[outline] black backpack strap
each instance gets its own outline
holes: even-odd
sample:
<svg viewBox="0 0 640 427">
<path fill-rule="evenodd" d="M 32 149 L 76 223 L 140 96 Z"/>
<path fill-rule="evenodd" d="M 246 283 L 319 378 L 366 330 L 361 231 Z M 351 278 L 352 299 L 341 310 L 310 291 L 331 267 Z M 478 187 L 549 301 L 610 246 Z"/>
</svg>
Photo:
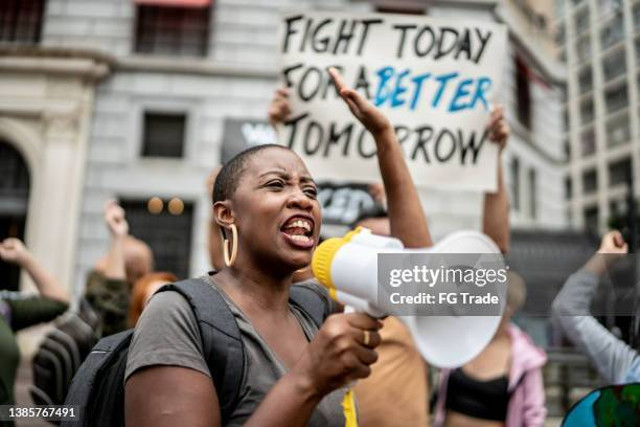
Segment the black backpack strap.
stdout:
<svg viewBox="0 0 640 427">
<path fill-rule="evenodd" d="M 77 405 L 80 409 L 79 417 L 71 421 L 63 421 L 61 427 L 71 427 L 88 424 L 90 421 L 85 413 L 88 408 L 93 406 L 90 399 L 95 395 L 91 392 L 98 388 L 97 386 L 100 380 L 99 376 L 110 361 L 111 356 L 118 353 L 123 349 L 127 349 L 133 336 L 133 328 L 104 338 L 95 345 L 76 373 L 71 383 L 70 388 L 65 401 L 65 405 Z M 122 382 L 123 377 L 118 379 Z"/>
<path fill-rule="evenodd" d="M 245 367 L 245 354 L 240 332 L 235 319 L 228 305 L 220 293 L 205 278 L 192 278 L 164 286 L 157 292 L 168 291 L 174 291 L 180 293 L 190 304 L 200 327 L 203 345 L 204 355 L 215 386 L 218 397 L 223 425 L 227 423 L 239 399 Z"/>
<path fill-rule="evenodd" d="M 290 287 L 290 301 L 307 313 L 311 317 L 318 328 L 320 328 L 322 324 L 329 314 L 329 308 L 326 300 L 319 291 L 308 285 L 304 284 L 296 285 L 295 284 Z"/>
</svg>

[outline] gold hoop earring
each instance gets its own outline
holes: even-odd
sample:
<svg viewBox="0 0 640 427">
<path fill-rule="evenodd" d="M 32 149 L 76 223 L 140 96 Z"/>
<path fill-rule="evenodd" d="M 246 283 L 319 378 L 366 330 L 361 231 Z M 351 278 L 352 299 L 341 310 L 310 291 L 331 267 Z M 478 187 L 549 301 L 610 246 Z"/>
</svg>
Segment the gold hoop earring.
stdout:
<svg viewBox="0 0 640 427">
<path fill-rule="evenodd" d="M 238 239 L 237 228 L 235 224 L 231 224 L 230 226 L 232 234 L 232 242 L 231 255 L 229 255 L 230 250 L 228 245 L 230 244 L 229 239 L 224 238 L 223 247 L 223 253 L 225 265 L 230 268 L 234 263 L 237 255 Z"/>
</svg>

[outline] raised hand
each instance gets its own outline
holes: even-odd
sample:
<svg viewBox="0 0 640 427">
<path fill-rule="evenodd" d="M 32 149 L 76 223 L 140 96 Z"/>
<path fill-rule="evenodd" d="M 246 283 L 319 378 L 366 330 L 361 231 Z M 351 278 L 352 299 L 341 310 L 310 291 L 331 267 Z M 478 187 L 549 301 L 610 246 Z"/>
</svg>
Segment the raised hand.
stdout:
<svg viewBox="0 0 640 427">
<path fill-rule="evenodd" d="M 601 244 L 598 253 L 623 255 L 628 253 L 628 244 L 624 240 L 622 235 L 619 231 L 615 230 L 609 232 L 602 237 Z"/>
<path fill-rule="evenodd" d="M 106 204 L 104 210 L 104 219 L 113 237 L 122 237 L 128 235 L 129 231 L 129 225 L 125 218 L 125 210 L 114 200 L 109 200 Z"/>
<path fill-rule="evenodd" d="M 347 86 L 343 78 L 337 69 L 331 67 L 328 71 L 339 94 L 346 103 L 354 116 L 358 119 L 373 136 L 376 137 L 388 131 L 393 131 L 393 128 L 388 118 L 368 100 L 356 91 Z"/>
<path fill-rule="evenodd" d="M 16 238 L 8 238 L 0 243 L 0 259 L 6 262 L 16 264 L 20 266 L 23 266 L 29 261 L 30 253 L 23 243 L 23 242 Z"/>
<path fill-rule="evenodd" d="M 289 97 L 289 90 L 285 88 L 280 88 L 275 91 L 274 97 L 269 107 L 268 112 L 269 121 L 271 125 L 275 127 L 280 124 L 286 121 L 289 116 L 291 112 Z"/>
<path fill-rule="evenodd" d="M 492 109 L 489 121 L 486 127 L 489 134 L 489 139 L 494 143 L 498 144 L 500 152 L 505 148 L 510 134 L 510 128 L 504 117 L 503 106 L 498 106 Z"/>
</svg>

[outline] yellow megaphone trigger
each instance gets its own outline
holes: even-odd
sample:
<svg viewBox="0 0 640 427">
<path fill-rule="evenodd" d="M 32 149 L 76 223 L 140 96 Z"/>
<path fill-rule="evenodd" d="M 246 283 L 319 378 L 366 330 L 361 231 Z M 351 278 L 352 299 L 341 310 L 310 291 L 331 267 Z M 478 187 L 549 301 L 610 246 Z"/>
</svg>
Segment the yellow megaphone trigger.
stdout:
<svg viewBox="0 0 640 427">
<path fill-rule="evenodd" d="M 349 242 L 356 235 L 363 231 L 364 227 L 357 227 L 356 229 L 349 232 L 342 238 L 335 237 L 327 239 L 316 248 L 312 261 L 312 271 L 317 280 L 328 289 L 331 298 L 337 301 L 337 290 L 331 278 L 331 267 L 333 259 L 340 248 Z"/>
</svg>

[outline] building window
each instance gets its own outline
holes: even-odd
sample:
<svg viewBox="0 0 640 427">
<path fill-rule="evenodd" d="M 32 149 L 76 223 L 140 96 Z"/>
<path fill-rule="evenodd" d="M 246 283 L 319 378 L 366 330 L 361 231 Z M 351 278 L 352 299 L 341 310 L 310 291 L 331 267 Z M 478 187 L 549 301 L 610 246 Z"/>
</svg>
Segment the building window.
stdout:
<svg viewBox="0 0 640 427">
<path fill-rule="evenodd" d="M 573 196 L 573 189 L 571 177 L 567 176 L 565 179 L 565 196 L 566 200 L 570 200 Z"/>
<path fill-rule="evenodd" d="M 599 9 L 602 17 L 615 11 L 619 11 L 622 7 L 621 0 L 599 0 Z"/>
<path fill-rule="evenodd" d="M 584 217 L 585 229 L 589 234 L 594 235 L 598 234 L 599 211 L 597 206 L 592 207 L 584 209 Z"/>
<path fill-rule="evenodd" d="M 611 113 L 627 107 L 629 103 L 628 94 L 627 84 L 626 83 L 619 85 L 612 88 L 605 89 L 605 101 L 607 112 Z"/>
<path fill-rule="evenodd" d="M 605 81 L 608 81 L 622 75 L 626 73 L 627 69 L 626 64 L 626 59 L 625 50 L 620 49 L 606 56 L 603 61 L 602 64 Z"/>
<path fill-rule="evenodd" d="M 179 113 L 167 113 L 145 112 L 143 122 L 143 139 L 142 156 L 147 157 L 161 157 L 178 158 L 183 157 L 186 123 L 186 115 Z"/>
<path fill-rule="evenodd" d="M 531 129 L 532 125 L 532 106 L 531 91 L 529 77 L 529 70 L 527 66 L 520 58 L 516 58 L 515 64 L 516 66 L 516 88 L 517 110 L 517 114 L 519 122 L 528 129 Z"/>
<path fill-rule="evenodd" d="M 601 29 L 600 36 L 602 48 L 603 50 L 614 45 L 623 39 L 624 35 L 624 23 L 622 14 L 618 14 L 611 20 Z"/>
<path fill-rule="evenodd" d="M 575 15 L 574 19 L 575 29 L 575 35 L 579 35 L 583 32 L 588 30 L 590 21 L 589 8 L 585 8 L 578 11 Z"/>
<path fill-rule="evenodd" d="M 208 5 L 204 7 L 174 7 L 143 5 L 139 5 L 137 11 L 137 20 L 135 44 L 135 51 L 139 53 L 178 56 L 206 56 L 209 36 L 210 9 Z"/>
<path fill-rule="evenodd" d="M 628 158 L 608 164 L 609 186 L 614 187 L 619 185 L 623 185 L 629 182 L 631 178 L 632 170 L 632 166 L 631 159 Z"/>
<path fill-rule="evenodd" d="M 596 134 L 594 128 L 590 128 L 581 132 L 580 139 L 581 153 L 582 157 L 588 157 L 592 155 L 596 152 Z"/>
<path fill-rule="evenodd" d="M 633 16 L 634 30 L 639 32 L 640 28 L 640 3 L 635 3 L 633 6 L 632 12 Z"/>
<path fill-rule="evenodd" d="M 583 188 L 583 193 L 586 195 L 591 194 L 596 192 L 598 187 L 597 177 L 597 173 L 595 169 L 594 169 L 583 172 L 582 178 Z"/>
<path fill-rule="evenodd" d="M 533 220 L 537 218 L 537 212 L 538 208 L 537 203 L 537 174 L 534 169 L 530 169 L 528 174 L 529 190 L 529 210 L 530 216 Z"/>
<path fill-rule="evenodd" d="M 511 162 L 510 167 L 510 175 L 511 197 L 511 205 L 514 211 L 520 211 L 520 186 L 519 182 L 520 178 L 520 168 L 519 159 L 516 157 L 514 157 Z"/>
<path fill-rule="evenodd" d="M 578 58 L 578 63 L 583 63 L 590 59 L 591 55 L 591 49 L 590 38 L 588 34 L 585 35 L 578 39 L 576 43 L 576 51 Z"/>
<path fill-rule="evenodd" d="M 40 41 L 42 24 L 43 22 L 44 0 L 2 0 L 0 3 L 0 41 L 31 43 L 36 43 Z"/>
<path fill-rule="evenodd" d="M 581 69 L 578 77 L 580 95 L 586 93 L 592 90 L 593 86 L 593 72 L 590 64 Z"/>
<path fill-rule="evenodd" d="M 185 278 L 189 277 L 193 215 L 193 205 L 176 198 L 169 201 L 160 201 L 160 209 L 150 211 L 150 204 L 145 200 L 122 200 L 121 205 L 126 211 L 131 234 L 147 243 L 153 251 L 155 262 L 155 270 L 172 272 L 180 278 Z M 170 209 L 172 204 L 178 204 L 180 209 Z"/>
<path fill-rule="evenodd" d="M 557 46 L 561 46 L 565 44 L 566 40 L 566 29 L 565 25 L 561 23 L 556 27 L 554 36 Z"/>
<path fill-rule="evenodd" d="M 610 120 L 606 123 L 607 147 L 613 147 L 627 143 L 631 140 L 631 132 L 628 114 L 627 113 Z"/>
<path fill-rule="evenodd" d="M 584 125 L 592 122 L 595 116 L 595 110 L 593 100 L 590 96 L 589 98 L 582 101 L 580 105 L 580 111 L 581 123 Z"/>
</svg>

